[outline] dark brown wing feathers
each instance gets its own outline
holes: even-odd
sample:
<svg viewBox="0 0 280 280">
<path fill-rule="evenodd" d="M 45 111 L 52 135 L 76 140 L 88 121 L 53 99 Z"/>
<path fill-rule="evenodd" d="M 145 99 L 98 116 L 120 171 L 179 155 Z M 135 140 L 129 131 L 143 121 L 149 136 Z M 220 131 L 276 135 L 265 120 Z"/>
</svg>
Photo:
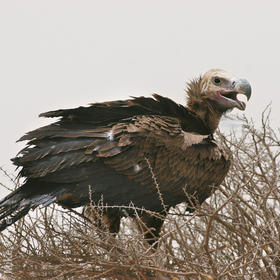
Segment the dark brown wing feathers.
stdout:
<svg viewBox="0 0 280 280">
<path fill-rule="evenodd" d="M 211 139 L 209 130 L 200 119 L 187 109 L 167 98 L 155 94 L 153 98 L 140 97 L 129 100 L 94 104 L 89 107 L 81 107 L 74 109 L 59 110 L 40 114 L 44 117 L 61 117 L 57 122 L 27 133 L 20 140 L 28 140 L 28 144 L 13 161 L 18 166 L 22 168 L 20 174 L 28 178 L 26 183 L 12 195 L 0 202 L 0 219 L 10 214 L 10 210 L 5 210 L 16 202 L 20 206 L 14 208 L 19 212 L 39 205 L 42 200 L 47 203 L 56 200 L 70 207 L 82 205 L 88 202 L 88 186 L 91 185 L 93 190 L 93 200 L 97 203 L 101 195 L 105 196 L 103 201 L 109 205 L 127 205 L 132 202 L 138 207 L 143 207 L 156 211 L 162 211 L 162 204 L 159 199 L 152 174 L 156 177 L 165 203 L 168 208 L 186 200 L 184 191 L 196 196 L 201 204 L 223 180 L 229 168 L 229 160 L 221 148 Z M 33 200 L 39 195 L 45 195 L 44 199 Z"/>
<path fill-rule="evenodd" d="M 205 125 L 201 119 L 200 119 L 185 107 L 172 101 L 171 99 L 154 94 L 154 98 L 140 97 L 124 101 L 116 101 L 92 104 L 90 107 L 80 107 L 73 109 L 69 109 L 52 111 L 40 114 L 41 117 L 62 117 L 61 122 L 65 123 L 70 122 L 72 127 L 76 123 L 102 125 L 110 123 L 115 123 L 121 120 L 139 115 L 157 115 L 174 117 L 181 120 L 182 128 L 186 131 L 190 131 L 206 135 L 210 133 L 208 128 Z M 191 122 L 188 120 L 194 120 Z"/>
</svg>

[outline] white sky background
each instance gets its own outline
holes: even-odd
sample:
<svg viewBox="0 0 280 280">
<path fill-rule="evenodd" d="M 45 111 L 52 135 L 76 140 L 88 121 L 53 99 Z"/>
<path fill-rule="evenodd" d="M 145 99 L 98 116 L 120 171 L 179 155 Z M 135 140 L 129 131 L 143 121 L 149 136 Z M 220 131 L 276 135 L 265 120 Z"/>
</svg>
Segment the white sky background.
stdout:
<svg viewBox="0 0 280 280">
<path fill-rule="evenodd" d="M 15 144 L 16 140 L 26 132 L 47 123 L 36 116 L 42 112 L 62 108 L 75 107 L 93 102 L 127 98 L 128 96 L 149 95 L 155 92 L 168 96 L 180 103 L 185 103 L 184 87 L 186 81 L 212 68 L 221 68 L 249 80 L 253 89 L 252 97 L 245 112 L 248 117 L 258 120 L 262 111 L 268 103 L 272 102 L 272 114 L 273 124 L 278 125 L 280 101 L 279 75 L 280 65 L 280 1 L 246 1 L 236 0 L 232 1 L 218 0 L 205 1 L 171 0 L 143 0 L 139 1 L 127 0 L 74 1 L 64 0 L 33 1 L 29 0 L 0 0 L 0 80 L 1 108 L 0 112 L 1 136 L 0 165 L 10 172 L 14 172 L 10 160 L 24 144 Z M 0 187 L 0 198 L 4 192 Z"/>
</svg>

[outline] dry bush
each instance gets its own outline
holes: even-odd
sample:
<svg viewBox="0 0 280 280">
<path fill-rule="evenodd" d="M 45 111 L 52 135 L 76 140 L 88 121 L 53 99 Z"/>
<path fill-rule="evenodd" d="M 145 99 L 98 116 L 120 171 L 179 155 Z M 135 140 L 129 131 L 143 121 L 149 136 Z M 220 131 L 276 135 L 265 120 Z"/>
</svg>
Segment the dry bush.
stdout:
<svg viewBox="0 0 280 280">
<path fill-rule="evenodd" d="M 105 226 L 100 228 L 77 212 L 62 209 L 56 206 L 35 210 L 32 214 L 8 229 L 0 235 L 0 273 L 4 279 L 209 279 L 280 279 L 280 227 L 279 160 L 280 148 L 279 132 L 271 128 L 269 122 L 269 113 L 265 112 L 262 119 L 262 127 L 258 130 L 248 119 L 243 119 L 244 125 L 241 133 L 234 133 L 225 137 L 221 135 L 216 135 L 224 146 L 233 153 L 233 162 L 230 172 L 225 181 L 218 191 L 191 215 L 185 212 L 183 204 L 171 210 L 165 222 L 156 250 L 150 247 L 132 221 L 128 218 L 123 220 L 121 231 L 116 237 L 109 233 Z M 103 211 L 102 206 L 94 210 Z"/>
</svg>

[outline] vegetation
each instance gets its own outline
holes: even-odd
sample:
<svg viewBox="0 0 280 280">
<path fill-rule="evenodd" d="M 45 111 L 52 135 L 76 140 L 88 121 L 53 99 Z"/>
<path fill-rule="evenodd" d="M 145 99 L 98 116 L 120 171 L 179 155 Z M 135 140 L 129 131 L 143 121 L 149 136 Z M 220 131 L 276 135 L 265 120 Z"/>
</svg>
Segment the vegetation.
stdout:
<svg viewBox="0 0 280 280">
<path fill-rule="evenodd" d="M 279 131 L 272 129 L 269 123 L 269 114 L 266 110 L 262 117 L 262 125 L 259 130 L 248 119 L 241 119 L 244 123 L 242 131 L 223 136 L 219 134 L 216 136 L 233 155 L 232 167 L 223 185 L 193 214 L 185 213 L 183 204 L 172 210 L 166 218 L 157 249 L 150 247 L 139 230 L 140 220 L 136 223 L 129 218 L 123 219 L 120 233 L 116 237 L 109 233 L 105 225 L 97 226 L 105 206 L 90 206 L 82 213 L 53 206 L 36 210 L 24 219 L 0 234 L 0 274 L 3 279 L 146 279 L 260 279 L 280 279 L 280 194 L 278 189 L 280 185 L 280 142 Z"/>
</svg>

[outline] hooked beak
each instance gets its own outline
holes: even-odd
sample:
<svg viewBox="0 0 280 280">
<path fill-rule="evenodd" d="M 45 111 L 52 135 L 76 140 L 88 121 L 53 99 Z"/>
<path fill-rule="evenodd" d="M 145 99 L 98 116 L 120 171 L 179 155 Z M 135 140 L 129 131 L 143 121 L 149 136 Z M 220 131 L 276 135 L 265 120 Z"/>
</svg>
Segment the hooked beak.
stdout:
<svg viewBox="0 0 280 280">
<path fill-rule="evenodd" d="M 237 80 L 237 81 L 235 85 L 235 88 L 237 92 L 237 93 L 245 95 L 247 99 L 247 102 L 250 98 L 251 96 L 251 86 L 247 80 L 245 79 L 241 79 Z"/>
<path fill-rule="evenodd" d="M 237 99 L 237 95 L 240 94 L 246 95 L 247 101 L 250 99 L 251 95 L 251 86 L 249 82 L 245 79 L 238 79 L 234 84 L 233 82 L 234 86 L 233 93 L 235 93 L 234 97 L 232 100 L 233 104 L 232 105 L 237 108 L 241 110 L 245 110 L 246 106 L 245 102 L 243 102 Z"/>
<path fill-rule="evenodd" d="M 237 94 L 242 94 L 246 96 L 247 100 L 248 102 L 251 96 L 251 92 L 252 92 L 251 86 L 247 80 L 243 79 L 238 79 L 235 85 L 235 89 Z M 245 110 L 246 106 L 247 105 L 243 102 L 236 99 L 236 101 L 238 104 L 239 105 L 241 104 L 241 106 L 238 106 L 236 107 L 241 110 Z"/>
<path fill-rule="evenodd" d="M 237 99 L 238 94 L 242 94 L 246 96 L 248 102 L 251 96 L 251 87 L 249 83 L 246 79 L 232 79 L 230 88 L 220 90 L 217 94 L 213 99 L 215 99 L 217 103 L 218 102 L 220 106 L 227 110 L 228 109 L 237 108 L 240 110 L 245 110 L 246 106 L 245 102 L 241 101 Z"/>
</svg>

